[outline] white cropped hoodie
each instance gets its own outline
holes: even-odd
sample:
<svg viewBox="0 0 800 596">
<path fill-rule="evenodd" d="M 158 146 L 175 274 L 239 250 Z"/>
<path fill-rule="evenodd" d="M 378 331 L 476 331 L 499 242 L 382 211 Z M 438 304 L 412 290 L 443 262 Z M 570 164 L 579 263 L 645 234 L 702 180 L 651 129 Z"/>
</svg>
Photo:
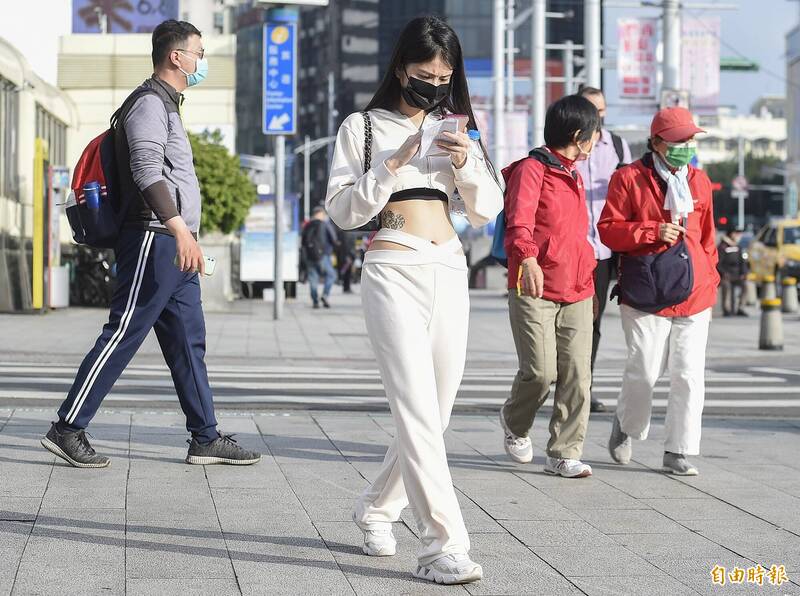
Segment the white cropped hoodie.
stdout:
<svg viewBox="0 0 800 596">
<path fill-rule="evenodd" d="M 372 151 L 370 169 L 364 174 L 364 122 L 361 112 L 353 113 L 345 119 L 338 131 L 326 196 L 326 209 L 332 220 L 342 229 L 354 229 L 367 223 L 385 207 L 393 193 L 412 188 L 427 188 L 443 191 L 451 200 L 456 190 L 463 201 L 467 217 L 472 227 L 480 227 L 494 218 L 503 209 L 503 194 L 500 186 L 490 172 L 481 151 L 471 150 L 463 167 L 455 169 L 449 156 L 415 157 L 393 175 L 385 164 L 385 160 L 393 155 L 409 136 L 418 132 L 417 127 L 401 112 L 376 109 L 369 112 L 372 125 Z M 421 128 L 433 125 L 439 116 L 434 111 L 425 117 Z"/>
</svg>

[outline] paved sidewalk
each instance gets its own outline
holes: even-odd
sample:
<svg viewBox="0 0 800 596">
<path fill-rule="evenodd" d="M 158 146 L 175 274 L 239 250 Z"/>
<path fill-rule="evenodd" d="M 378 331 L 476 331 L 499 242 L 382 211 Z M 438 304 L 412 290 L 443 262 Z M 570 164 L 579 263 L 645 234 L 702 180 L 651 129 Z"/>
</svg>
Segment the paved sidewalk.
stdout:
<svg viewBox="0 0 800 596">
<path fill-rule="evenodd" d="M 387 414 L 314 412 L 222 414 L 221 429 L 237 434 L 243 446 L 264 450 L 265 459 L 256 467 L 191 467 L 182 463 L 186 447 L 182 419 L 177 413 L 104 410 L 92 426 L 96 448 L 115 458 L 106 470 L 78 470 L 66 467 L 38 445 L 51 414 L 47 411 L 0 409 L 0 594 L 344 594 L 457 593 L 488 594 L 800 594 L 800 419 L 706 418 L 703 457 L 697 459 L 701 477 L 680 479 L 659 474 L 663 421 L 656 419 L 650 441 L 634 444 L 634 462 L 626 468 L 611 464 L 604 446 L 610 427 L 609 419 L 591 420 L 585 458 L 594 465 L 595 477 L 583 480 L 561 480 L 541 473 L 546 421 L 538 420 L 533 433 L 537 459 L 529 466 L 514 465 L 503 455 L 499 425 L 493 416 L 454 416 L 447 437 L 452 471 L 472 539 L 474 558 L 484 565 L 485 580 L 465 587 L 438 587 L 411 578 L 416 547 L 415 528 L 408 510 L 394 530 L 399 540 L 398 556 L 378 559 L 359 554 L 360 534 L 349 518 L 355 496 L 376 473 L 394 426 Z M 715 566 L 747 568 L 783 564 L 791 582 L 775 588 L 765 574 L 762 589 L 752 584 L 713 586 L 710 571 Z"/>
<path fill-rule="evenodd" d="M 229 312 L 206 312 L 207 332 L 207 361 L 212 364 L 261 364 L 309 362 L 367 362 L 374 367 L 374 359 L 367 335 L 357 285 L 354 294 L 342 296 L 337 289 L 332 299 L 333 309 L 311 310 L 310 299 L 301 294 L 307 291 L 307 286 L 300 286 L 301 297 L 287 302 L 283 320 L 276 322 L 272 320 L 272 304 L 258 300 L 240 300 L 233 303 Z M 41 315 L 0 315 L 0 361 L 61 361 L 76 365 L 93 344 L 108 316 L 106 309 L 72 308 Z M 781 364 L 796 363 L 800 355 L 800 315 L 784 315 L 785 349 L 781 352 L 758 351 L 759 319 L 757 309 L 751 308 L 749 318 L 715 318 L 711 327 L 708 351 L 709 366 L 730 365 L 735 362 Z M 472 290 L 467 363 L 494 365 L 515 365 L 516 357 L 508 317 L 507 299 L 498 291 Z M 626 353 L 617 304 L 610 304 L 603 322 L 603 338 L 598 359 L 598 366 L 622 368 Z M 158 344 L 152 332 L 134 359 L 134 363 L 164 363 Z"/>
</svg>

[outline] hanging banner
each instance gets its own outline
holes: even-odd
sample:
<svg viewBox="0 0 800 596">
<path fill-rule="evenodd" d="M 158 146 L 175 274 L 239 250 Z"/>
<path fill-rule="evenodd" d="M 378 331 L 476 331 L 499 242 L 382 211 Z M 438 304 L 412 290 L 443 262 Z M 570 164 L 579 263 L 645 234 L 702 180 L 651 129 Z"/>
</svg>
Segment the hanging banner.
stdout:
<svg viewBox="0 0 800 596">
<path fill-rule="evenodd" d="M 617 66 L 620 99 L 651 100 L 656 98 L 657 81 L 656 79 L 657 71 L 656 50 L 657 46 L 657 26 L 658 20 L 654 18 L 619 18 L 618 23 L 618 41 Z"/>
<path fill-rule="evenodd" d="M 683 17 L 682 22 L 681 61 L 681 88 L 688 90 L 690 95 L 689 101 L 692 109 L 714 109 L 718 106 L 720 89 L 720 40 L 721 20 L 716 16 L 707 17 Z"/>
<path fill-rule="evenodd" d="M 178 0 L 144 0 L 118 1 L 110 0 L 72 0 L 72 33 L 101 33 L 101 16 L 105 18 L 108 33 L 150 33 L 162 22 L 169 19 L 177 19 L 179 14 Z"/>
</svg>

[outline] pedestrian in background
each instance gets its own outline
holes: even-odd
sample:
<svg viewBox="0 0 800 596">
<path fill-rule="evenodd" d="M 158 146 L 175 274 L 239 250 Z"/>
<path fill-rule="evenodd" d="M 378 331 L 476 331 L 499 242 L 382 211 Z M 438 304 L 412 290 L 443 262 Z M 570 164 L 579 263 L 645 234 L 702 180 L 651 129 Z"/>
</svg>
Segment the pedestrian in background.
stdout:
<svg viewBox="0 0 800 596">
<path fill-rule="evenodd" d="M 616 260 L 612 251 L 601 242 L 597 228 L 597 224 L 605 204 L 610 178 L 615 171 L 622 166 L 631 162 L 630 148 L 625 140 L 603 127 L 598 142 L 588 159 L 577 162 L 576 166 L 584 183 L 589 220 L 588 239 L 593 248 L 597 265 L 594 275 L 596 306 L 593 327 L 591 366 L 593 373 L 601 336 L 601 322 L 606 307 L 610 282 L 616 275 Z M 593 87 L 582 86 L 578 93 L 593 103 L 597 109 L 603 126 L 606 113 L 606 102 L 602 90 Z M 605 405 L 592 394 L 590 412 L 606 412 Z"/>
<path fill-rule="evenodd" d="M 670 374 L 670 386 L 665 424 L 663 471 L 680 475 L 697 475 L 698 470 L 686 457 L 700 453 L 701 421 L 705 392 L 704 381 L 705 353 L 712 308 L 717 298 L 718 274 L 711 184 L 706 173 L 689 165 L 696 152 L 694 137 L 703 130 L 696 126 L 689 111 L 678 106 L 660 110 L 652 120 L 647 152 L 643 158 L 615 173 L 611 180 L 607 200 L 598 227 L 602 242 L 621 254 L 619 285 L 622 323 L 629 351 L 609 444 L 610 456 L 618 463 L 627 465 L 632 455 L 631 438 L 645 440 L 649 433 L 653 391 L 658 378 L 668 369 Z"/>
<path fill-rule="evenodd" d="M 428 581 L 450 584 L 478 581 L 483 569 L 469 557 L 470 543 L 448 466 L 444 437 L 465 364 L 469 318 L 468 268 L 463 250 L 450 218 L 450 202 L 457 190 L 472 226 L 486 225 L 502 209 L 502 193 L 482 144 L 469 138 L 466 130 L 477 128 L 471 105 L 460 42 L 452 28 L 436 16 L 413 19 L 401 32 L 382 83 L 364 111 L 347 116 L 338 132 L 325 204 L 334 222 L 345 230 L 360 227 L 379 215 L 380 229 L 371 241 L 362 266 L 361 295 L 367 329 L 396 427 L 395 437 L 379 471 L 357 501 L 353 519 L 364 534 L 364 553 L 374 556 L 395 555 L 396 545 L 391 528 L 407 504 L 412 505 L 421 544 L 414 576 Z M 423 131 L 439 125 L 444 115 L 456 114 L 457 132 L 441 132 L 432 139 L 431 149 L 420 155 Z"/>
<path fill-rule="evenodd" d="M 170 373 L 192 437 L 186 460 L 189 464 L 252 464 L 260 460 L 260 454 L 242 449 L 231 436 L 221 435 L 217 430 L 213 399 L 205 363 L 205 325 L 198 275 L 204 272 L 204 257 L 196 240 L 201 218 L 201 192 L 195 172 L 191 147 L 180 116 L 184 90 L 203 81 L 208 69 L 200 32 L 188 22 L 169 20 L 158 25 L 152 35 L 152 57 L 154 73 L 112 117 L 120 192 L 130 196 L 131 206 L 115 247 L 118 284 L 112 302 L 108 321 L 91 351 L 85 356 L 68 395 L 58 411 L 58 418 L 42 441 L 43 446 L 75 467 L 94 468 L 109 466 L 110 459 L 95 452 L 84 432 L 104 399 L 150 332 L 154 330 Z"/>
<path fill-rule="evenodd" d="M 601 123 L 597 108 L 587 99 L 578 95 L 570 95 L 555 102 L 547 111 L 544 130 L 546 146 L 532 150 L 530 156 L 514 163 L 502 171 L 506 181 L 505 207 L 506 228 L 504 245 L 508 259 L 509 314 L 519 365 L 510 396 L 499 413 L 505 435 L 505 450 L 514 461 L 525 463 L 532 461 L 533 451 L 529 432 L 536 414 L 549 396 L 551 383 L 556 386 L 544 472 L 571 478 L 591 476 L 591 466 L 580 461 L 589 417 L 595 257 L 593 249 L 587 239 L 588 219 L 582 178 L 576 167 L 577 162 L 589 158 L 599 138 Z"/>
<path fill-rule="evenodd" d="M 730 226 L 727 233 L 722 236 L 718 246 L 719 262 L 717 267 L 721 278 L 722 299 L 723 313 L 725 317 L 736 316 L 745 317 L 749 315 L 743 308 L 743 301 L 744 287 L 748 272 L 748 263 L 740 244 L 742 231 Z"/>
<path fill-rule="evenodd" d="M 318 206 L 312 210 L 312 218 L 302 230 L 301 238 L 302 256 L 311 294 L 313 308 L 317 310 L 320 306 L 320 301 L 325 308 L 330 308 L 329 297 L 337 276 L 332 261 L 332 256 L 335 248 L 339 244 L 335 232 L 330 224 L 324 207 Z M 323 282 L 323 292 L 320 299 L 319 290 L 320 277 Z"/>
<path fill-rule="evenodd" d="M 353 293 L 351 287 L 356 256 L 355 233 L 340 229 L 338 236 L 337 253 L 337 266 L 339 277 L 341 281 L 343 293 L 348 294 Z"/>
</svg>

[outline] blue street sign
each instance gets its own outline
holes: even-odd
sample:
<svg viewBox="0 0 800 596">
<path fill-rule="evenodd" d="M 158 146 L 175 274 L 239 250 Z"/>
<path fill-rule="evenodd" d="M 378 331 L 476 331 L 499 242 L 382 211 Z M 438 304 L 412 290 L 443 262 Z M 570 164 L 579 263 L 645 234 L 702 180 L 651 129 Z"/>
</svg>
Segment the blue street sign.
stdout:
<svg viewBox="0 0 800 596">
<path fill-rule="evenodd" d="M 297 23 L 288 21 L 280 22 L 266 22 L 263 31 L 264 46 L 263 67 L 263 133 L 269 135 L 290 135 L 296 133 L 297 67 Z"/>
</svg>

